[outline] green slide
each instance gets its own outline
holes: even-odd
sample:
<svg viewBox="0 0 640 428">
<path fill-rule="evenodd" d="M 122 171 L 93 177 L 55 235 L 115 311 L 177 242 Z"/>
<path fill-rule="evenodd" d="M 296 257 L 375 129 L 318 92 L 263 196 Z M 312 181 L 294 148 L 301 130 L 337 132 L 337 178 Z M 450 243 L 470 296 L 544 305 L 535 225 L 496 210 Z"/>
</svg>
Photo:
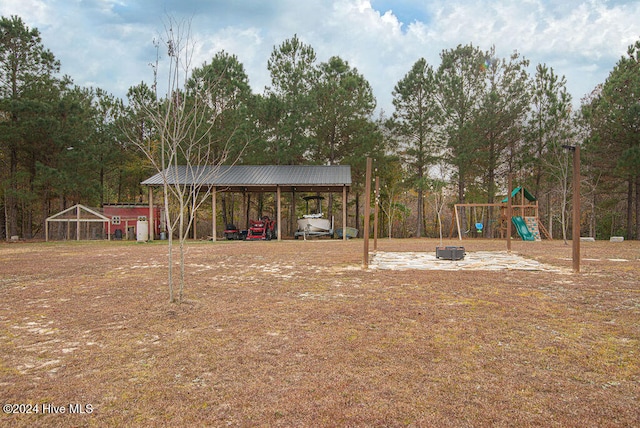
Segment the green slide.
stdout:
<svg viewBox="0 0 640 428">
<path fill-rule="evenodd" d="M 513 216 L 512 219 L 513 223 L 516 227 L 518 233 L 524 241 L 535 241 L 535 238 L 528 228 L 524 219 L 520 216 Z"/>
</svg>

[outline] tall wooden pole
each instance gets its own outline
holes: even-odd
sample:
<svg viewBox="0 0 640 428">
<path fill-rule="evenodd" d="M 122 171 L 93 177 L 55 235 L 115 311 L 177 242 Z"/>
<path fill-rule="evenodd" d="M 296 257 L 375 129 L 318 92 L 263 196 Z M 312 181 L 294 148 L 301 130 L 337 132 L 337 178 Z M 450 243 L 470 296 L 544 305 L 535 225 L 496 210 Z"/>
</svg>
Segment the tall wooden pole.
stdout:
<svg viewBox="0 0 640 428">
<path fill-rule="evenodd" d="M 371 180 L 371 174 L 372 162 L 371 158 L 367 158 L 366 168 L 365 189 L 365 196 L 364 219 L 364 229 L 363 233 L 364 239 L 363 266 L 364 269 L 367 269 L 369 260 L 368 258 L 369 248 L 369 230 L 370 224 L 369 216 L 370 218 Z"/>
<path fill-rule="evenodd" d="M 512 187 L 512 174 L 510 173 L 508 177 L 508 182 L 507 205 L 507 214 L 506 212 L 507 220 L 507 230 L 506 234 L 507 246 L 507 251 L 510 252 L 511 250 L 512 218 L 512 201 L 511 197 Z"/>
<path fill-rule="evenodd" d="M 379 203 L 379 178 L 380 177 L 376 176 L 375 181 L 375 190 L 374 213 L 374 252 L 377 251 L 378 228 Z"/>
<path fill-rule="evenodd" d="M 580 272 L 580 201 L 580 169 L 581 165 L 580 158 L 580 146 L 577 145 L 572 149 L 573 153 L 573 210 L 572 233 L 572 246 L 573 270 L 576 274 Z"/>
<path fill-rule="evenodd" d="M 216 234 L 217 226 L 217 220 L 216 216 L 217 210 L 217 187 L 213 186 L 211 191 L 212 213 L 212 242 L 216 242 L 217 238 L 217 232 Z"/>
<path fill-rule="evenodd" d="M 456 226 L 457 226 L 459 240 L 462 241 L 461 227 L 460 220 L 458 212 L 458 204 L 454 205 L 455 215 Z"/>
<path fill-rule="evenodd" d="M 148 201 L 149 207 L 148 230 L 148 240 L 152 242 L 155 238 L 154 230 L 155 232 L 155 223 L 153 205 L 153 186 L 148 186 Z"/>
<path fill-rule="evenodd" d="M 81 231 L 80 226 L 80 207 L 79 204 L 76 208 L 76 240 L 79 241 L 80 239 L 80 235 Z"/>
<path fill-rule="evenodd" d="M 347 195 L 346 186 L 343 186 L 342 193 L 342 198 L 343 206 L 342 213 L 343 241 L 347 241 L 347 232 L 346 234 L 347 228 Z"/>
<path fill-rule="evenodd" d="M 276 197 L 277 199 L 277 207 L 276 209 L 277 213 L 276 217 L 277 217 L 276 221 L 277 233 L 277 240 L 280 241 L 282 240 L 282 227 L 281 204 L 281 189 L 280 185 L 277 185 Z"/>
</svg>

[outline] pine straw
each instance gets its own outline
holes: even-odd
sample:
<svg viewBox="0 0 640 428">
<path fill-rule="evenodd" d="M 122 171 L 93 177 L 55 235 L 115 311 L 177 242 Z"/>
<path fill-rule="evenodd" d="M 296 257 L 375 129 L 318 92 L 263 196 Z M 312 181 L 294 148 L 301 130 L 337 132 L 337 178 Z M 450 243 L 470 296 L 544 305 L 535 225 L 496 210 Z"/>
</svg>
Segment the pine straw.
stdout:
<svg viewBox="0 0 640 428">
<path fill-rule="evenodd" d="M 583 271 L 581 275 L 518 271 L 362 271 L 362 241 L 315 241 L 190 243 L 188 247 L 186 300 L 181 304 L 168 304 L 165 244 L 106 243 L 0 244 L 0 392 L 4 403 L 92 404 L 92 414 L 0 415 L 2 426 L 551 426 L 633 426 L 639 424 L 640 374 L 640 243 L 582 243 Z M 514 242 L 513 252 L 562 268 L 571 269 L 571 247 L 557 241 L 537 243 Z M 379 240 L 378 248 L 385 251 L 435 251 L 435 240 Z M 502 241 L 464 240 L 466 250 L 505 250 Z"/>
</svg>

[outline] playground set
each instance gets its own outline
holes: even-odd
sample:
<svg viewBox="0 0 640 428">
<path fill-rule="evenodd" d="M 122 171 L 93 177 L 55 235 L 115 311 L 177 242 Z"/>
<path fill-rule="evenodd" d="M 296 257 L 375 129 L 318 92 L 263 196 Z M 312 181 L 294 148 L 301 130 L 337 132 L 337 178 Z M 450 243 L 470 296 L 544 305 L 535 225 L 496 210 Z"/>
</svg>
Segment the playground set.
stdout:
<svg viewBox="0 0 640 428">
<path fill-rule="evenodd" d="M 520 186 L 513 189 L 510 196 L 515 203 L 511 204 L 512 213 L 510 221 L 513 223 L 518 234 L 523 241 L 540 241 L 543 236 L 547 239 L 553 239 L 550 235 L 539 219 L 539 208 L 537 199 L 529 192 L 524 188 Z M 469 208 L 475 215 L 473 227 L 478 235 L 482 234 L 486 228 L 486 222 L 484 217 L 485 209 L 494 208 L 498 208 L 500 212 L 500 216 L 499 220 L 487 220 L 497 222 L 497 230 L 501 239 L 504 239 L 507 232 L 507 225 L 509 220 L 507 214 L 507 205 L 509 201 L 509 197 L 505 197 L 500 203 L 477 203 L 455 204 L 454 207 L 455 214 L 452 219 L 449 238 L 453 237 L 453 230 L 456 226 L 459 240 L 463 240 L 463 232 L 460 219 L 460 208 Z M 477 213 L 477 209 L 481 209 L 482 214 L 480 220 L 478 220 Z"/>
</svg>

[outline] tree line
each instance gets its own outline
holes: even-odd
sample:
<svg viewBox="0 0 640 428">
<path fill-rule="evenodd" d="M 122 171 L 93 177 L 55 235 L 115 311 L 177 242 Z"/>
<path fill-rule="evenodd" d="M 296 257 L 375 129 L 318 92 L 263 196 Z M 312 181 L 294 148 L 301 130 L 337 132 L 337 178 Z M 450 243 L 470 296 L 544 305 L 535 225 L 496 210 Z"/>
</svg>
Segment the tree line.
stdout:
<svg viewBox="0 0 640 428">
<path fill-rule="evenodd" d="M 159 96 L 156 79 L 132 85 L 123 100 L 101 89 L 78 87 L 69 76 L 60 76 L 60 63 L 42 42 L 39 30 L 29 28 L 19 16 L 0 18 L 0 237 L 4 240 L 16 235 L 29 239 L 42 236 L 46 217 L 78 202 L 97 207 L 105 203 L 142 202 L 147 194 L 139 183 L 154 173 L 154 156 L 161 156 L 159 127 L 147 114 L 151 105 L 169 114 L 175 105 L 205 108 L 211 119 L 191 126 L 184 135 L 198 143 L 191 149 L 206 150 L 210 158 L 246 164 L 351 164 L 354 181 L 350 198 L 356 213 L 361 213 L 366 157 L 373 157 L 382 186 L 377 196 L 384 213 L 381 226 L 391 235 L 434 236 L 434 217 L 455 202 L 495 203 L 505 193 L 508 175 L 540 199 L 542 220 L 558 226 L 566 235 L 570 208 L 571 155 L 561 146 L 582 146 L 582 234 L 604 238 L 619 234 L 635 240 L 640 236 L 640 40 L 630 47 L 605 80 L 575 108 L 564 79 L 543 63 L 536 65 L 532 74 L 529 61 L 517 53 L 501 59 L 493 47 L 485 51 L 470 43 L 440 52 L 440 64 L 430 64 L 420 57 L 393 88 L 393 112 L 376 112 L 376 102 L 370 83 L 359 71 L 337 55 L 321 63 L 312 47 L 295 36 L 274 47 L 267 65 L 272 82 L 260 95 L 252 92 L 245 69 L 236 56 L 223 50 L 185 76 L 183 87 Z M 152 71 L 157 72 L 163 58 L 171 58 L 174 45 L 158 42 L 158 58 Z M 187 153 L 176 153 L 175 162 L 186 159 Z"/>
</svg>

